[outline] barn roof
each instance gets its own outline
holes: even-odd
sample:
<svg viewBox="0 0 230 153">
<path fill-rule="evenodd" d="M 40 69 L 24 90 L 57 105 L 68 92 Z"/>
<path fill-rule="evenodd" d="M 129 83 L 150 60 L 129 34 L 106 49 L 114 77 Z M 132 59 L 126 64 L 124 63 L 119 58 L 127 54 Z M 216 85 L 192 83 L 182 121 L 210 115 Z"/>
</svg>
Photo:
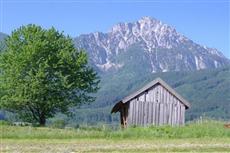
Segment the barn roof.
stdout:
<svg viewBox="0 0 230 153">
<path fill-rule="evenodd" d="M 124 98 L 116 103 L 111 112 L 112 113 L 117 113 L 115 112 L 119 111 L 120 106 L 135 98 L 144 92 L 145 92 L 149 89 L 157 84 L 160 84 L 167 89 L 170 93 L 176 97 L 185 105 L 186 109 L 190 108 L 191 107 L 189 102 L 186 100 L 181 96 L 171 87 L 165 82 L 160 78 L 156 78 L 156 79 L 152 81 L 137 91 Z"/>
</svg>

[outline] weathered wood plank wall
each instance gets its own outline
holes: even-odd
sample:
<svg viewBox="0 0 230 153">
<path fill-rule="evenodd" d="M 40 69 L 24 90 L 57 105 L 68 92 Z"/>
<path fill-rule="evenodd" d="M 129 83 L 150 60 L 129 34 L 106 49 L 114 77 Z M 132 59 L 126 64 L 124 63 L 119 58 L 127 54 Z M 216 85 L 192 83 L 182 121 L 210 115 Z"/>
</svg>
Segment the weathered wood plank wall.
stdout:
<svg viewBox="0 0 230 153">
<path fill-rule="evenodd" d="M 128 117 L 127 124 L 130 125 L 140 125 L 144 126 L 149 125 L 166 125 L 164 124 L 173 125 L 182 125 L 184 124 L 185 116 L 184 118 L 185 112 L 185 108 L 184 104 L 181 103 L 178 98 L 177 98 L 173 95 L 165 88 L 159 84 L 158 84 L 142 94 L 131 100 L 128 104 Z"/>
</svg>

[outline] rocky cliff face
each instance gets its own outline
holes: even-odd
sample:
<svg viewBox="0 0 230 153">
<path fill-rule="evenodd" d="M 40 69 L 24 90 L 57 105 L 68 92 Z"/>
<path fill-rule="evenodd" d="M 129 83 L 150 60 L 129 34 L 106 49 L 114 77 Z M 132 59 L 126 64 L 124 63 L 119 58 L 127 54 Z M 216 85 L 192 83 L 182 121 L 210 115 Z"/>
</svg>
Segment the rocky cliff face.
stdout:
<svg viewBox="0 0 230 153">
<path fill-rule="evenodd" d="M 217 68 L 230 64 L 229 59 L 225 58 L 218 50 L 197 44 L 186 37 L 180 34 L 172 27 L 153 18 L 148 17 L 144 17 L 137 21 L 132 23 L 120 23 L 112 27 L 108 33 L 103 33 L 99 32 L 81 35 L 75 39 L 76 46 L 85 49 L 89 55 L 91 63 L 104 72 L 116 69 L 116 70 L 121 69 L 125 64 L 129 64 L 133 63 L 132 58 L 138 52 L 138 58 L 133 58 L 135 60 L 141 64 L 145 63 L 144 68 L 152 72 L 181 71 L 179 70 L 197 70 L 209 68 Z M 127 57 L 125 59 L 121 56 Z"/>
</svg>

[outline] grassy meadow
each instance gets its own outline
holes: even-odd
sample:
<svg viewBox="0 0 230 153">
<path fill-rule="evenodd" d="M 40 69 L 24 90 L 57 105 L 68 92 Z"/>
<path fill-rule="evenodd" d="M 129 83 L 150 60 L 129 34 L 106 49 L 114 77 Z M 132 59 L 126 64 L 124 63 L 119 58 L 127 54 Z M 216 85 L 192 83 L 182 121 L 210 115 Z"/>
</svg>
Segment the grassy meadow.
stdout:
<svg viewBox="0 0 230 153">
<path fill-rule="evenodd" d="M 26 126 L 22 127 L 18 126 L 1 125 L 1 152 L 67 152 L 65 153 L 74 152 L 230 152 L 230 129 L 224 128 L 224 123 L 223 122 L 207 120 L 209 121 L 187 123 L 184 127 L 175 127 L 163 126 L 159 127 L 151 126 L 143 128 L 144 127 L 131 127 L 127 129 L 114 129 L 105 125 L 94 127 L 84 127 L 60 129 L 45 127 L 34 127 Z"/>
</svg>

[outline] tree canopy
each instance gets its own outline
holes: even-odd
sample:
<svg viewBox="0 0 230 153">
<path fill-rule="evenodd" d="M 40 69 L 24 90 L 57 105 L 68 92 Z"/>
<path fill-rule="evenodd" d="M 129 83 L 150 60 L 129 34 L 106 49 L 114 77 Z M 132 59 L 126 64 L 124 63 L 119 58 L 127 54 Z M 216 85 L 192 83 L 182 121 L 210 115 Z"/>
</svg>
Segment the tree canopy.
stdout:
<svg viewBox="0 0 230 153">
<path fill-rule="evenodd" d="M 47 118 L 52 117 L 58 112 L 67 113 L 69 112 L 69 108 L 75 106 L 79 106 L 84 103 L 88 103 L 94 101 L 95 97 L 91 95 L 98 90 L 99 79 L 96 72 L 88 65 L 87 56 L 86 52 L 83 50 L 76 49 L 71 38 L 59 32 L 53 28 L 49 29 L 43 29 L 42 27 L 34 25 L 27 25 L 19 28 L 12 32 L 12 33 L 6 40 L 6 48 L 1 52 L 0 59 L 0 89 L 1 99 L 0 104 L 1 108 L 7 109 L 7 110 L 19 113 L 23 120 L 33 122 L 37 122 L 41 125 L 45 125 Z"/>
</svg>

